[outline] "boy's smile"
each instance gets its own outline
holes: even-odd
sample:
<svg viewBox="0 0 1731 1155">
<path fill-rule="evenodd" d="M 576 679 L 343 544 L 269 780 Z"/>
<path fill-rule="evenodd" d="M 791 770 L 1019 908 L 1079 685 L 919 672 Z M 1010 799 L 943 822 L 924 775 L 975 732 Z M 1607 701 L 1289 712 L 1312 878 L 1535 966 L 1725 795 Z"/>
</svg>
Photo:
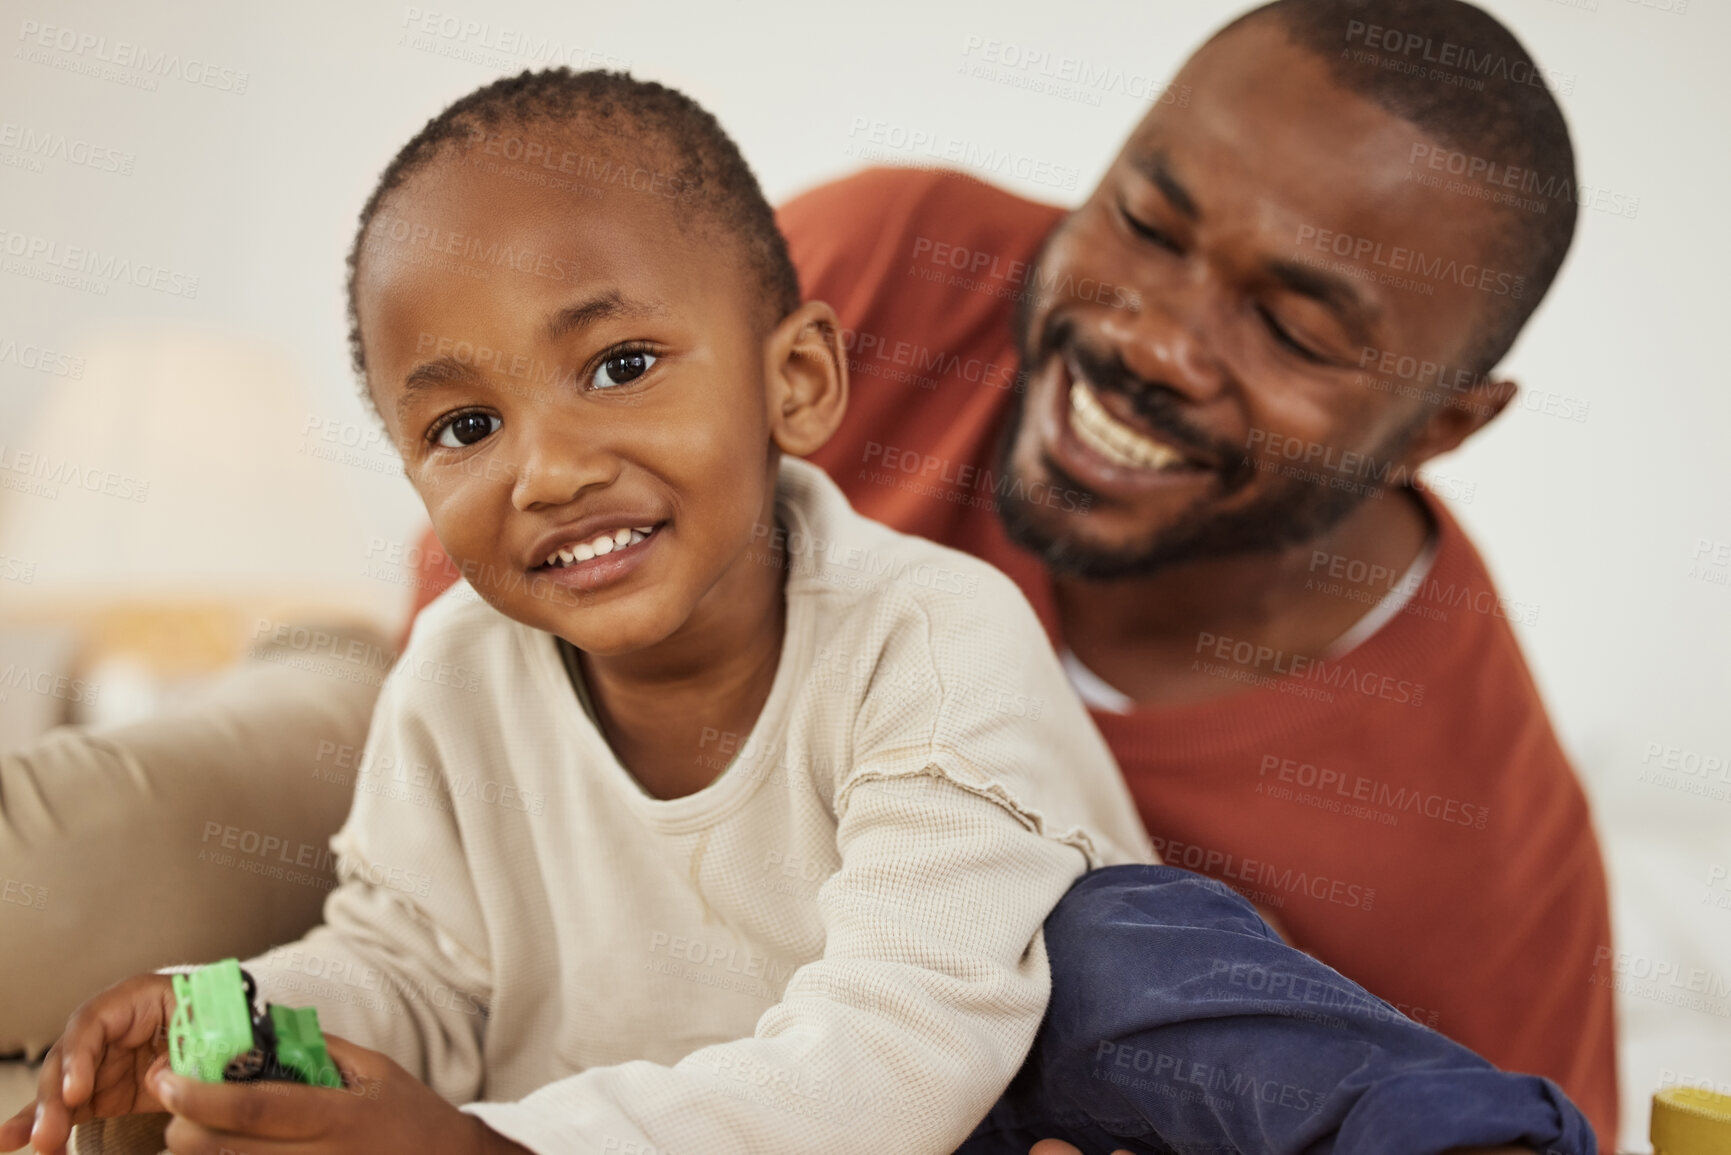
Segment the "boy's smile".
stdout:
<svg viewBox="0 0 1731 1155">
<path fill-rule="evenodd" d="M 646 552 L 636 547 L 651 541 L 661 525 L 652 523 L 644 525 L 606 529 L 595 534 L 593 524 L 576 526 L 554 531 L 548 538 L 565 542 L 550 551 L 545 562 L 532 568 L 531 572 L 551 570 L 559 571 L 551 580 L 574 589 L 593 590 L 615 581 L 636 567 Z"/>
</svg>

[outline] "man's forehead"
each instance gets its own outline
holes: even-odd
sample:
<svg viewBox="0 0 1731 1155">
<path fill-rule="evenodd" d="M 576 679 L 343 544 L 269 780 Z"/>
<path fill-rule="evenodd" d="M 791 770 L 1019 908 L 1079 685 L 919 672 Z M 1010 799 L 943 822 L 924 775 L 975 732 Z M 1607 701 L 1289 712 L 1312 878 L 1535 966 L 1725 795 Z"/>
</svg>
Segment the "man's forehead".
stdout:
<svg viewBox="0 0 1731 1155">
<path fill-rule="evenodd" d="M 1386 233 L 1390 243 L 1403 243 L 1411 231 L 1454 233 L 1455 222 L 1465 230 L 1449 244 L 1469 244 L 1483 225 L 1470 210 L 1438 213 L 1438 197 L 1414 179 L 1413 156 L 1435 146 L 1424 130 L 1337 83 L 1322 59 L 1286 40 L 1277 26 L 1267 21 L 1240 26 L 1203 46 L 1184 66 L 1179 79 L 1191 92 L 1190 106 L 1161 105 L 1150 111 L 1125 143 L 1122 163 L 1154 182 L 1181 211 L 1174 190 L 1188 197 L 1201 221 L 1229 219 L 1239 226 L 1290 231 L 1300 226 L 1368 228 Z"/>
<path fill-rule="evenodd" d="M 1130 136 L 1127 152 L 1164 148 L 1179 169 L 1204 165 L 1237 167 L 1252 183 L 1310 188 L 1322 183 L 1335 194 L 1379 196 L 1393 184 L 1406 184 L 1413 144 L 1429 137 L 1416 126 L 1338 83 L 1325 60 L 1287 40 L 1273 21 L 1244 25 L 1206 43 L 1183 67 L 1179 79 L 1192 93 L 1188 106 L 1157 105 Z"/>
</svg>

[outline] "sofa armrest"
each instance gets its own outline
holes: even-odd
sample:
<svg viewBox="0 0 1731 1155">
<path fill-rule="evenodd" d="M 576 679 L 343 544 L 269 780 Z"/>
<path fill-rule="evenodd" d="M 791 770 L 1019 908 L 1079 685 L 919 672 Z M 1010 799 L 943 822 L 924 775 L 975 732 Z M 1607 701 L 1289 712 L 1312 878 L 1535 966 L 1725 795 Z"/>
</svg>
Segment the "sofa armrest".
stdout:
<svg viewBox="0 0 1731 1155">
<path fill-rule="evenodd" d="M 372 630 L 354 627 L 308 627 L 337 644 L 265 647 L 220 677 L 200 699 L 165 715 L 110 729 L 56 728 L 22 749 L 0 754 L 0 975 L 0 1052 L 37 1055 L 57 1038 L 70 1012 L 91 995 L 124 977 L 176 963 L 248 956 L 299 936 L 318 922 L 323 899 L 335 883 L 335 863 L 327 843 L 346 815 L 374 701 L 395 654 L 390 640 Z"/>
</svg>

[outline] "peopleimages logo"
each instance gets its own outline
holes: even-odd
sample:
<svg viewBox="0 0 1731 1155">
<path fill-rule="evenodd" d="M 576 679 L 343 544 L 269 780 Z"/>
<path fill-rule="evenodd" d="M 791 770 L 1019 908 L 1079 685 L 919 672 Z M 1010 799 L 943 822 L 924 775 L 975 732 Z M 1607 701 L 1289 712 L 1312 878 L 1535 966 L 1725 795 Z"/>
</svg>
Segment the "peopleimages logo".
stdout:
<svg viewBox="0 0 1731 1155">
<path fill-rule="evenodd" d="M 1422 706 L 1425 693 L 1424 685 L 1383 673 L 1356 668 L 1345 663 L 1307 656 L 1240 639 L 1203 632 L 1198 635 L 1192 670 L 1256 686 L 1270 686 L 1282 693 L 1324 702 L 1333 702 L 1332 691 L 1353 692 L 1398 704 Z"/>
<path fill-rule="evenodd" d="M 0 337 L 0 364 L 14 364 L 20 367 L 56 376 L 78 379 L 83 377 L 85 366 L 85 358 L 49 349 L 29 342 L 21 343 L 14 339 Z"/>
<path fill-rule="evenodd" d="M 134 154 L 60 133 L 5 121 L 0 123 L 0 149 L 12 150 L 35 161 L 57 160 L 80 167 L 130 176 L 136 159 Z"/>
<path fill-rule="evenodd" d="M 110 41 L 105 35 L 23 19 L 17 39 L 28 49 L 52 49 L 80 61 L 112 66 L 144 73 L 148 79 L 171 77 L 192 84 L 238 95 L 246 92 L 250 77 L 246 71 L 219 66 L 166 50 L 156 50 L 123 40 Z M 58 64 L 51 59 L 31 58 L 32 62 Z"/>
<path fill-rule="evenodd" d="M 1409 158 L 1409 180 L 1454 192 L 1466 192 L 1483 199 L 1539 213 L 1546 213 L 1548 202 L 1572 200 L 1579 206 L 1633 219 L 1639 212 L 1640 198 L 1598 187 L 1577 183 L 1570 175 L 1543 174 L 1530 167 L 1515 166 L 1417 140 L 1412 146 Z M 1421 166 L 1461 179 L 1447 182 L 1416 170 Z"/>
<path fill-rule="evenodd" d="M 1439 794 L 1428 794 L 1413 788 L 1272 754 L 1264 754 L 1259 767 L 1259 777 L 1266 778 L 1272 772 L 1277 782 L 1293 784 L 1308 790 L 1331 794 L 1349 802 L 1362 802 L 1385 808 L 1386 812 L 1394 815 L 1407 812 L 1448 824 L 1484 830 L 1488 822 L 1489 808 Z M 1265 783 L 1259 782 L 1255 793 L 1265 793 Z M 1383 824 L 1399 825 L 1397 821 Z"/>
<path fill-rule="evenodd" d="M 374 251 L 383 249 L 386 241 L 471 263 L 509 269 L 553 280 L 565 280 L 570 262 L 548 253 L 500 242 L 495 239 L 440 229 L 387 212 L 379 213 L 368 230 L 366 248 Z"/>
<path fill-rule="evenodd" d="M 1384 53 L 1412 66 L 1435 65 L 1433 79 L 1472 78 L 1481 82 L 1473 88 L 1480 88 L 1484 78 L 1493 78 L 1543 88 L 1547 80 L 1563 95 L 1571 95 L 1574 85 L 1574 76 L 1544 69 L 1527 59 L 1478 50 L 1472 46 L 1445 40 L 1439 42 L 1430 37 L 1351 19 L 1346 27 L 1346 44 L 1360 44 L 1367 49 Z"/>
<path fill-rule="evenodd" d="M 943 167 L 960 167 L 1002 178 L 1013 177 L 1058 189 L 1073 190 L 1078 187 L 1080 168 L 1063 165 L 1012 150 L 986 145 L 919 127 L 911 127 L 859 114 L 850 121 L 848 153 L 861 160 L 900 163 L 909 155 L 926 158 Z"/>
<path fill-rule="evenodd" d="M 1373 909 L 1376 892 L 1374 888 L 1355 882 L 1252 858 L 1242 858 L 1232 853 L 1153 835 L 1151 841 L 1163 864 L 1202 873 L 1229 883 L 1244 896 L 1264 906 L 1284 908 L 1288 896 L 1296 895 L 1365 911 Z"/>
<path fill-rule="evenodd" d="M 1411 274 L 1429 283 L 1451 283 L 1495 295 L 1521 299 L 1524 294 L 1525 277 L 1470 262 L 1466 263 L 1366 237 L 1356 236 L 1305 224 L 1300 226 L 1294 244 L 1298 247 L 1310 246 L 1318 251 L 1362 265 L 1367 264 L 1399 273 Z"/>
</svg>

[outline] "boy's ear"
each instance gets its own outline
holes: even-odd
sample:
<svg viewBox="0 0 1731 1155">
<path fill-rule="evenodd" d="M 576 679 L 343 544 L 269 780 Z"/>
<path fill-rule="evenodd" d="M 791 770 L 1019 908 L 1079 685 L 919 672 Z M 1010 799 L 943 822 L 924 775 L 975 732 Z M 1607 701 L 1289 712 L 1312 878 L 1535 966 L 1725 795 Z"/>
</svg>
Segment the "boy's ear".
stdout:
<svg viewBox="0 0 1731 1155">
<path fill-rule="evenodd" d="M 846 408 L 848 385 L 846 357 L 841 345 L 839 322 L 831 306 L 821 301 L 807 301 L 781 321 L 770 334 L 765 345 L 769 413 L 772 438 L 781 450 L 795 456 L 806 456 L 820 448 L 838 428 Z"/>
</svg>

